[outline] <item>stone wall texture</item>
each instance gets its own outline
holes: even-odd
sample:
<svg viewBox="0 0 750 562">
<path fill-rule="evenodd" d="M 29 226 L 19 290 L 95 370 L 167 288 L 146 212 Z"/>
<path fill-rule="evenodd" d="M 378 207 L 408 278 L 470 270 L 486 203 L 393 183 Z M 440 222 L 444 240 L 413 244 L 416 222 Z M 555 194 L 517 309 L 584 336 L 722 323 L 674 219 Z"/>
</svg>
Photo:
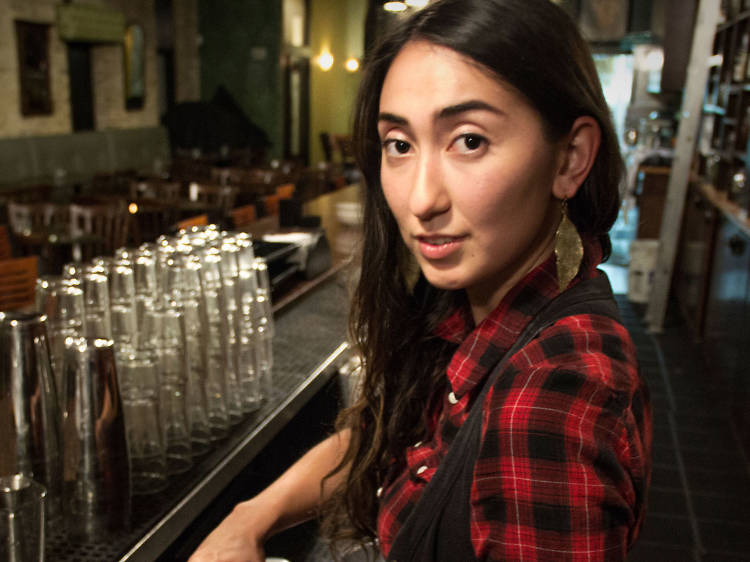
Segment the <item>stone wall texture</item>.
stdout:
<svg viewBox="0 0 750 562">
<path fill-rule="evenodd" d="M 66 43 L 59 38 L 56 26 L 56 10 L 59 0 L 2 0 L 0 4 L 0 108 L 0 138 L 61 134 L 72 132 L 67 53 Z M 125 105 L 123 44 L 119 43 L 103 44 L 91 44 L 91 59 L 95 129 L 154 127 L 159 123 L 159 82 L 156 37 L 155 0 L 84 0 L 88 4 L 99 4 L 123 12 L 127 24 L 136 23 L 142 26 L 145 34 L 145 96 L 142 108 L 128 110 Z M 52 96 L 52 114 L 41 116 L 22 116 L 21 107 L 15 25 L 17 20 L 49 25 L 50 84 Z M 174 43 L 176 102 L 198 100 L 200 96 L 200 66 L 198 56 L 198 26 L 196 0 L 173 0 Z"/>
</svg>

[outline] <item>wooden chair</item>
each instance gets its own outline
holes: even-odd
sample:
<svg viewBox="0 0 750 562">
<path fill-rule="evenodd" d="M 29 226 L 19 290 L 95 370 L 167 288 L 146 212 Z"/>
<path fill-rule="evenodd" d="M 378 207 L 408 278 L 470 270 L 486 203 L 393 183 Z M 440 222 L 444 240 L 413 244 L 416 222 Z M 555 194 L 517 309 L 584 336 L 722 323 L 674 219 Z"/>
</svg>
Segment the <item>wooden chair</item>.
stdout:
<svg viewBox="0 0 750 562">
<path fill-rule="evenodd" d="M 268 194 L 273 193 L 275 184 L 281 183 L 282 171 L 278 169 L 274 169 L 251 167 L 216 167 L 212 169 L 212 180 L 215 184 L 232 186 L 237 189 L 235 205 L 243 206 L 252 202 L 258 198 Z"/>
<path fill-rule="evenodd" d="M 255 204 L 249 204 L 233 209 L 231 212 L 233 222 L 235 230 L 241 230 L 247 227 L 256 221 L 257 215 Z"/>
<path fill-rule="evenodd" d="M 6 260 L 12 258 L 12 251 L 10 241 L 10 237 L 9 232 L 7 227 L 3 225 L 0 225 L 0 260 Z"/>
<path fill-rule="evenodd" d="M 13 233 L 27 236 L 33 234 L 45 233 L 49 231 L 52 225 L 60 216 L 60 212 L 55 205 L 46 203 L 29 203 L 23 202 L 11 201 L 7 204 L 8 222 Z"/>
<path fill-rule="evenodd" d="M 38 271 L 37 257 L 32 255 L 27 257 L 15 258 L 0 260 L 0 311 L 15 310 L 33 306 L 35 301 L 35 288 Z"/>
<path fill-rule="evenodd" d="M 106 205 L 81 205 L 73 204 L 69 205 L 70 213 L 70 235 L 74 242 L 81 247 L 81 260 L 88 260 L 97 255 L 112 255 L 116 249 L 125 245 L 128 237 L 128 230 L 130 218 L 124 202 L 113 202 Z"/>
<path fill-rule="evenodd" d="M 204 226 L 208 225 L 208 215 L 204 214 L 194 216 L 177 222 L 176 226 L 178 230 L 186 230 L 192 227 L 197 226 Z"/>
<path fill-rule="evenodd" d="M 213 184 L 207 184 L 195 182 L 191 182 L 188 187 L 188 199 L 180 201 L 180 207 L 183 212 L 183 218 L 187 213 L 188 217 L 197 214 L 207 214 L 210 221 L 222 221 L 229 216 L 230 210 L 234 207 L 237 194 L 237 188 L 232 186 L 225 186 Z"/>
<path fill-rule="evenodd" d="M 266 216 L 275 215 L 279 215 L 279 211 L 280 201 L 281 198 L 278 194 L 266 195 L 263 199 L 262 199 Z"/>
<path fill-rule="evenodd" d="M 147 180 L 134 180 L 130 183 L 129 190 L 131 199 L 149 199 L 164 202 L 175 202 L 179 200 L 181 189 L 181 183 L 174 181 L 167 181 L 155 179 Z"/>
<path fill-rule="evenodd" d="M 282 199 L 288 199 L 293 197 L 295 190 L 296 186 L 292 183 L 286 183 L 277 186 L 275 190 L 277 195 Z"/>
<path fill-rule="evenodd" d="M 334 179 L 335 175 L 333 166 L 325 163 L 319 163 L 317 166 L 304 169 L 297 187 L 296 192 L 302 201 L 307 201 L 334 189 Z"/>
<path fill-rule="evenodd" d="M 130 202 L 129 211 L 131 216 L 132 234 L 133 242 L 137 245 L 155 239 L 159 236 L 168 232 L 175 224 L 179 218 L 179 207 L 173 202 L 154 199 L 137 199 Z"/>
<path fill-rule="evenodd" d="M 354 157 L 353 144 L 351 135 L 335 134 L 337 135 L 333 135 L 333 146 L 334 152 L 338 153 L 338 161 L 342 164 L 350 164 L 354 162 Z"/>
</svg>

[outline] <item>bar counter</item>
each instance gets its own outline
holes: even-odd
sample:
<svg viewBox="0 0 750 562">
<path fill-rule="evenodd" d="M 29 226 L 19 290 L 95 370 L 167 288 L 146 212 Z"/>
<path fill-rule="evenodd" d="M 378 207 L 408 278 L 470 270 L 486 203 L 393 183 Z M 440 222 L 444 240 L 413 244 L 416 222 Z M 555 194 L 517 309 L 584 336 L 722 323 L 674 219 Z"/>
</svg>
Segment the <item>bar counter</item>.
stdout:
<svg viewBox="0 0 750 562">
<path fill-rule="evenodd" d="M 275 314 L 276 332 L 273 343 L 273 389 L 270 396 L 265 399 L 261 408 L 233 428 L 229 437 L 218 443 L 211 452 L 197 459 L 193 468 L 184 474 L 171 476 L 168 488 L 160 493 L 132 497 L 131 528 L 89 543 L 74 543 L 54 527 L 63 527 L 59 522 L 54 525 L 47 542 L 46 558 L 55 562 L 76 561 L 154 561 L 186 529 L 201 512 L 244 467 L 257 456 L 272 439 L 333 376 L 351 355 L 346 340 L 346 320 L 348 305 L 345 274 L 336 267 L 319 279 L 304 293 L 283 304 Z"/>
</svg>

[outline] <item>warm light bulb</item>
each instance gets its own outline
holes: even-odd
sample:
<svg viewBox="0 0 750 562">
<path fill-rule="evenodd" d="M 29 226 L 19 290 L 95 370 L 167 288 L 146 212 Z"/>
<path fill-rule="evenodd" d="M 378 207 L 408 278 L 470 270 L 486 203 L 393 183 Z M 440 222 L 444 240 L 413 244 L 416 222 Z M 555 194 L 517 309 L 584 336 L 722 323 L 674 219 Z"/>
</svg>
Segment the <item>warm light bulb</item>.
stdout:
<svg viewBox="0 0 750 562">
<path fill-rule="evenodd" d="M 345 67 L 347 71 L 352 72 L 356 72 L 359 68 L 359 62 L 356 58 L 352 57 L 350 57 L 345 63 Z"/>
<path fill-rule="evenodd" d="M 384 10 L 391 12 L 401 12 L 406 10 L 407 8 L 406 4 L 402 1 L 389 1 L 385 2 L 383 6 Z"/>
<path fill-rule="evenodd" d="M 318 58 L 318 64 L 320 68 L 324 71 L 329 71 L 332 67 L 334 62 L 334 58 L 332 54 L 328 51 L 323 51 Z"/>
<path fill-rule="evenodd" d="M 135 202 L 131 202 L 128 206 L 128 210 L 130 214 L 136 214 L 138 211 L 138 206 Z"/>
</svg>

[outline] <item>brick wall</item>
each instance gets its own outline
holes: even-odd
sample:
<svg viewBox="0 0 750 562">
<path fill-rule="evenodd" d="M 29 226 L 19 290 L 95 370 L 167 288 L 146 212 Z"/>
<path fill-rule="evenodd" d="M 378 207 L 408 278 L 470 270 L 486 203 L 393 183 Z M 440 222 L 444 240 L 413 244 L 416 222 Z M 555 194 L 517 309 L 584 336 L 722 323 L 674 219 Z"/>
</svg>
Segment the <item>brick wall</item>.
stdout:
<svg viewBox="0 0 750 562">
<path fill-rule="evenodd" d="M 54 28 L 56 0 L 8 0 L 0 2 L 0 105 L 3 109 L 0 113 L 0 136 L 5 137 L 61 133 L 70 132 L 71 125 L 66 51 L 64 43 L 60 40 Z M 15 19 L 36 23 L 49 24 L 50 70 L 50 82 L 53 110 L 51 115 L 27 117 L 21 116 L 20 90 L 16 44 Z"/>
<path fill-rule="evenodd" d="M 68 133 L 72 132 L 66 45 L 59 39 L 55 25 L 57 0 L 1 0 L 0 5 L 0 108 L 0 137 L 11 137 Z M 159 91 L 156 43 L 156 28 L 154 0 L 85 0 L 90 4 L 106 5 L 124 13 L 127 23 L 137 23 L 143 26 L 146 47 L 145 64 L 145 97 L 143 108 L 127 110 L 125 106 L 123 48 L 121 44 L 92 44 L 91 55 L 95 124 L 96 129 L 150 127 L 158 125 L 159 119 L 158 101 Z M 49 24 L 50 56 L 50 79 L 54 113 L 46 116 L 23 117 L 20 110 L 18 64 L 14 23 L 15 19 Z M 177 101 L 196 100 L 200 97 L 197 18 L 195 0 L 174 0 L 175 45 Z"/>
<path fill-rule="evenodd" d="M 199 44 L 199 29 L 197 0 L 178 0 L 173 2 L 174 40 L 176 102 L 193 101 L 201 100 L 201 86 Z"/>
</svg>

